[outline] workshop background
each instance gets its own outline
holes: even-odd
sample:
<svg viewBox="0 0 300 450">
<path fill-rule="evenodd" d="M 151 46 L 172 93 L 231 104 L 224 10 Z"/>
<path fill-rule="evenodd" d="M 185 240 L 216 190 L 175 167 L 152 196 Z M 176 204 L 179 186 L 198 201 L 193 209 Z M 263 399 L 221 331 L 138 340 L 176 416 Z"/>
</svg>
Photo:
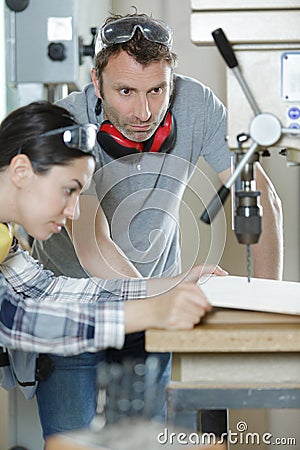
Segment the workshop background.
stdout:
<svg viewBox="0 0 300 450">
<path fill-rule="evenodd" d="M 54 15 L 53 11 L 62 12 L 71 11 L 73 19 L 73 35 L 69 42 L 72 58 L 61 63 L 66 65 L 65 71 L 53 70 L 53 63 L 45 52 L 38 57 L 43 47 L 39 37 L 40 29 L 39 16 L 32 17 L 30 25 L 22 12 L 12 13 L 8 8 L 5 1 L 0 2 L 0 83 L 1 87 L 0 106 L 0 120 L 10 110 L 34 100 L 44 98 L 55 100 L 67 94 L 68 90 L 82 88 L 89 80 L 89 71 L 93 63 L 89 56 L 83 56 L 92 40 L 91 27 L 98 27 L 109 12 L 125 14 L 131 12 L 133 3 L 139 12 L 146 12 L 169 23 L 174 30 L 174 50 L 179 56 L 178 72 L 196 78 L 209 86 L 225 104 L 233 108 L 228 110 L 231 124 L 237 123 L 241 127 L 237 133 L 248 132 L 247 105 L 243 93 L 236 88 L 221 56 L 212 42 L 207 45 L 195 45 L 191 39 L 192 6 L 212 4 L 214 0 L 181 0 L 177 2 L 170 0 L 86 0 L 50 0 L 31 0 L 31 4 L 41 16 Z M 241 68 L 252 92 L 261 109 L 279 115 L 281 120 L 289 120 L 288 112 L 289 106 L 282 97 L 280 78 L 283 74 L 274 61 L 284 51 L 300 52 L 300 27 L 294 35 L 292 16 L 296 5 L 300 10 L 300 1 L 289 1 L 281 18 L 281 26 L 276 29 L 276 17 L 263 23 L 265 29 L 273 27 L 270 33 L 274 33 L 273 45 L 259 49 L 249 42 L 237 48 L 237 56 L 241 64 Z M 225 206 L 227 229 L 221 217 L 215 219 L 213 236 L 208 226 L 196 220 L 204 208 L 195 192 L 197 188 L 197 172 L 185 192 L 183 209 L 190 208 L 194 214 L 181 214 L 183 268 L 190 267 L 191 260 L 217 262 L 233 275 L 246 275 L 246 247 L 238 244 L 231 228 L 230 200 Z M 288 167 L 286 158 L 278 154 L 281 148 L 270 149 L 271 156 L 261 160 L 282 201 L 284 214 L 284 280 L 300 281 L 300 219 L 299 204 L 300 180 L 298 167 Z M 35 403 L 25 401 L 17 391 L 8 393 L 0 388 L 0 450 L 8 450 L 12 445 L 19 444 L 31 450 L 40 450 L 42 446 Z M 267 430 L 271 433 L 275 430 L 283 435 L 297 437 L 299 418 L 298 411 L 282 411 L 265 412 L 261 411 L 243 413 L 243 420 L 247 418 L 253 431 Z M 202 160 L 198 168 L 205 172 L 217 189 L 220 185 L 219 180 Z M 263 4 L 272 13 L 272 5 L 278 6 L 281 0 L 251 1 L 253 5 Z M 300 75 L 297 83 L 293 106 L 300 108 Z M 289 45 L 287 50 L 283 48 L 284 30 L 289 28 Z M 200 252 L 195 256 L 195 237 L 200 234 Z M 205 28 L 203 21 L 203 30 L 193 33 L 193 40 L 201 40 L 201 33 Z M 241 415 L 238 411 L 230 415 L 232 423 Z M 211 189 L 201 194 L 209 200 Z M 297 138 L 293 138 L 294 147 L 300 148 Z M 78 57 L 80 44 L 82 57 L 80 67 Z M 259 11 L 253 22 L 260 24 Z M 253 27 L 254 40 L 260 29 Z M 54 56 L 62 48 L 52 48 Z M 231 3 L 237 5 L 238 1 L 227 2 L 223 0 L 223 5 Z M 230 40 L 232 29 L 225 29 Z M 235 138 L 233 125 L 230 140 Z M 293 121 L 300 127 L 299 117 Z M 22 30 L 22 42 L 17 40 Z M 224 235 L 226 239 L 226 245 L 223 252 Z M 277 32 L 281 43 L 276 42 Z M 235 29 L 234 36 L 238 35 L 239 30 Z"/>
</svg>

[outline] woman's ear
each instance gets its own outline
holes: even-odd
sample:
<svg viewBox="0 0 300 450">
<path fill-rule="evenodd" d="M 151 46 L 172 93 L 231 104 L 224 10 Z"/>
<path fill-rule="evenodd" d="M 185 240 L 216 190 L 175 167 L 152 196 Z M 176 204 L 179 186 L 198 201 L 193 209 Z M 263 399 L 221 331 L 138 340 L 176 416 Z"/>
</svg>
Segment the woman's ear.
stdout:
<svg viewBox="0 0 300 450">
<path fill-rule="evenodd" d="M 24 187 L 29 183 L 31 179 L 34 174 L 33 168 L 30 160 L 27 155 L 19 154 L 12 158 L 11 163 L 10 161 L 9 171 L 12 182 L 14 183 L 16 187 L 20 188 Z"/>
</svg>

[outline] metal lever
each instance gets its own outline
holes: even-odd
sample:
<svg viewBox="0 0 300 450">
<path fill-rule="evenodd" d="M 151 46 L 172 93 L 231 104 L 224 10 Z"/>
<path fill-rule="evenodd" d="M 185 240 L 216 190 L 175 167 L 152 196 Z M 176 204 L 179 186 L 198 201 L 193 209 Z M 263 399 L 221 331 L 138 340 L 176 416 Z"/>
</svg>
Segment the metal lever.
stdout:
<svg viewBox="0 0 300 450">
<path fill-rule="evenodd" d="M 233 70 L 236 77 L 256 116 L 260 116 L 260 110 L 238 66 L 238 62 L 234 54 L 232 47 L 221 27 L 212 32 L 212 34 L 217 47 L 229 68 Z M 200 217 L 201 221 L 210 224 L 221 208 L 230 193 L 230 188 L 240 174 L 244 167 L 252 156 L 260 143 L 255 141 L 254 142 L 236 167 L 232 175 L 225 184 L 219 190 Z M 278 127 L 281 129 L 280 122 Z M 276 130 L 277 132 L 278 125 L 276 121 L 277 126 Z M 259 119 L 259 124 L 262 122 Z"/>
<path fill-rule="evenodd" d="M 244 167 L 257 149 L 258 145 L 254 142 L 250 147 L 238 164 L 230 178 L 227 181 L 219 190 L 218 192 L 213 198 L 202 214 L 200 218 L 204 223 L 210 224 L 221 208 L 228 196 L 230 192 L 230 188 L 236 180 L 240 174 Z"/>
<path fill-rule="evenodd" d="M 213 32 L 212 31 L 212 35 L 216 44 L 226 63 L 230 69 L 232 69 L 244 93 L 247 98 L 250 105 L 255 115 L 257 115 L 261 112 L 247 84 L 239 68 L 238 63 L 233 51 L 232 47 L 227 38 L 221 27 Z"/>
<path fill-rule="evenodd" d="M 224 185 L 218 190 L 218 192 L 212 199 L 200 217 L 201 221 L 205 222 L 206 224 L 210 224 L 213 220 L 225 202 L 231 190 Z"/>
<path fill-rule="evenodd" d="M 219 28 L 212 32 L 212 35 L 217 46 L 225 61 L 229 68 L 233 68 L 238 66 L 238 62 L 233 51 L 232 47 L 222 29 L 223 28 Z"/>
</svg>

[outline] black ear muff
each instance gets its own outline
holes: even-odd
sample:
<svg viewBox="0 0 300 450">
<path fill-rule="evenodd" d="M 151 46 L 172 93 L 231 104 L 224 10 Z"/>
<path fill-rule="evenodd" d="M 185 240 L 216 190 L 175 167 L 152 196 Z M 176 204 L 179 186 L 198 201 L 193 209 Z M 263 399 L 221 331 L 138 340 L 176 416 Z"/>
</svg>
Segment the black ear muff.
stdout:
<svg viewBox="0 0 300 450">
<path fill-rule="evenodd" d="M 107 154 L 114 158 L 120 158 L 120 157 L 132 154 L 138 154 L 142 152 L 169 152 L 174 145 L 176 140 L 176 126 L 175 121 L 170 111 L 169 110 L 164 120 L 151 138 L 143 142 L 135 142 L 125 137 L 107 120 L 102 123 L 97 134 L 97 141 Z"/>
</svg>

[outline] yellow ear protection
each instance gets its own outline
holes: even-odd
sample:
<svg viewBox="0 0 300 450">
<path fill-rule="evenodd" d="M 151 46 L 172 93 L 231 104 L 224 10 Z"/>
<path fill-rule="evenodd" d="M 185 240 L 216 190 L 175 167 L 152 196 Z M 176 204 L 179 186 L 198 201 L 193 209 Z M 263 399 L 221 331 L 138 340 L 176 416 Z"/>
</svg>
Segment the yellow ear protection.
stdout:
<svg viewBox="0 0 300 450">
<path fill-rule="evenodd" d="M 114 158 L 119 158 L 123 156 L 145 152 L 167 152 L 171 150 L 175 143 L 176 139 L 176 123 L 170 111 L 168 111 L 163 121 L 151 138 L 143 142 L 136 142 L 129 139 L 122 135 L 114 126 L 110 121 L 106 120 L 102 123 L 97 134 L 97 141 L 107 154 Z"/>
<path fill-rule="evenodd" d="M 8 224 L 0 223 L 0 264 L 3 262 L 8 254 L 12 244 L 14 235 L 12 226 Z"/>
</svg>

